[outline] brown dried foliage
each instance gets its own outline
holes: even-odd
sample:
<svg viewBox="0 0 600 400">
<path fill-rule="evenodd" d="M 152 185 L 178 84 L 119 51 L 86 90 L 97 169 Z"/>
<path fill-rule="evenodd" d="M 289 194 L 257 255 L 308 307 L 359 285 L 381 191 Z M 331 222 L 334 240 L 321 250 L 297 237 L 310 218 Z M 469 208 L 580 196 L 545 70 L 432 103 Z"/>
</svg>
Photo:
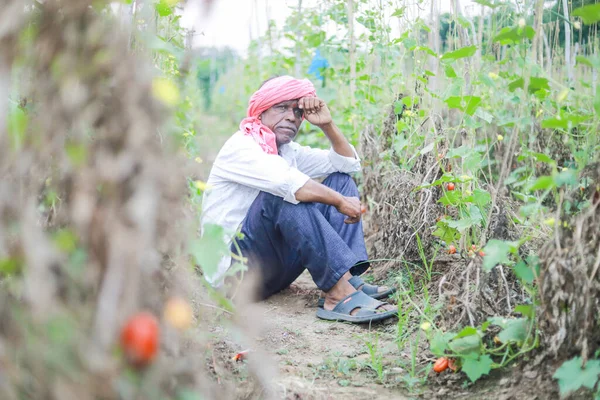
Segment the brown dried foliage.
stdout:
<svg viewBox="0 0 600 400">
<path fill-rule="evenodd" d="M 132 313 L 145 308 L 161 319 L 163 303 L 170 295 L 182 296 L 192 303 L 201 329 L 212 316 L 199 313 L 199 304 L 206 300 L 185 253 L 186 237 L 194 233 L 189 221 L 195 220 L 187 208 L 184 160 L 168 137 L 161 136 L 157 130 L 165 120 L 165 109 L 151 96 L 151 69 L 128 49 L 128 36 L 119 30 L 106 14 L 97 10 L 97 0 L 48 0 L 43 3 L 7 0 L 0 13 L 0 99 L 8 99 L 11 70 L 19 76 L 20 104 L 28 107 L 29 125 L 19 145 L 7 132 L 5 123 L 0 123 L 0 261 L 14 263 L 18 269 L 9 277 L 0 277 L 0 397 L 4 399 L 31 398 L 45 399 L 148 398 L 152 395 L 174 396 L 183 388 L 195 389 L 209 398 L 233 398 L 236 388 L 225 383 L 219 387 L 210 375 L 224 362 L 204 357 L 208 347 L 199 339 L 200 331 L 186 337 L 161 321 L 161 351 L 158 359 L 138 376 L 139 382 L 127 378 L 128 364 L 118 354 L 119 328 Z M 72 250 L 61 248 L 56 239 L 58 231 L 70 233 L 85 256 L 84 262 L 74 263 Z M 38 209 L 51 191 L 57 201 L 43 211 Z M 2 104 L 0 120 L 5 121 L 6 104 Z"/>
<path fill-rule="evenodd" d="M 579 215 L 569 216 L 563 212 L 558 214 L 554 237 L 540 251 L 541 267 L 539 286 L 541 304 L 540 311 L 541 326 L 545 334 L 543 339 L 549 350 L 555 357 L 566 358 L 579 353 L 585 360 L 600 348 L 600 330 L 598 326 L 600 315 L 600 235 L 600 162 L 587 167 L 584 174 L 592 179 L 593 184 L 585 191 L 591 205 Z M 575 192 L 567 196 L 571 201 L 581 196 L 579 187 Z"/>
</svg>

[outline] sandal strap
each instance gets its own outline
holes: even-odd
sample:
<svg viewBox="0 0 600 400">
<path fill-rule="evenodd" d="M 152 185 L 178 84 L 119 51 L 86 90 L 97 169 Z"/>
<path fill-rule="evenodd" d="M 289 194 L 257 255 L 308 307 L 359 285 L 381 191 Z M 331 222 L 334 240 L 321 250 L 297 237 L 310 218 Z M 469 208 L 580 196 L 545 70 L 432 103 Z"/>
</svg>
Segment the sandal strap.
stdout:
<svg viewBox="0 0 600 400">
<path fill-rule="evenodd" d="M 350 315 L 352 311 L 358 308 L 365 311 L 369 311 L 370 313 L 375 312 L 376 309 L 382 305 L 387 304 L 372 298 L 363 292 L 361 291 L 357 291 L 341 300 L 335 307 L 332 311 L 342 314 L 346 314 Z"/>
<path fill-rule="evenodd" d="M 374 285 L 372 285 L 365 283 L 363 279 L 359 276 L 353 276 L 353 277 L 348 280 L 348 281 L 355 289 L 359 290 L 359 288 L 365 293 L 370 296 L 377 295 L 379 292 L 379 287 Z"/>
</svg>

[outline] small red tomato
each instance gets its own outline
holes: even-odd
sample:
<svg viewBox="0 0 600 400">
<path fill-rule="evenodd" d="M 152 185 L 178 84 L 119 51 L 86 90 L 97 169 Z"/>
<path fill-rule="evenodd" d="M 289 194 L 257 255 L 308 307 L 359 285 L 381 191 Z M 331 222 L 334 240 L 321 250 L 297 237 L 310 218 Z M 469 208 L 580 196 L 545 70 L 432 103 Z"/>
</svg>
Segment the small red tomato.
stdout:
<svg viewBox="0 0 600 400">
<path fill-rule="evenodd" d="M 157 319 L 151 314 L 147 312 L 141 312 L 131 317 L 122 329 L 121 334 L 121 345 L 129 361 L 138 366 L 142 366 L 151 362 L 157 353 L 159 338 L 159 327 Z"/>
<path fill-rule="evenodd" d="M 439 357 L 436 361 L 433 367 L 433 370 L 438 373 L 440 373 L 447 369 L 449 364 L 448 358 L 444 357 Z"/>
<path fill-rule="evenodd" d="M 471 247 L 471 248 L 474 252 L 477 248 L 477 246 L 473 244 Z"/>
<path fill-rule="evenodd" d="M 479 255 L 482 257 L 486 256 L 485 255 L 485 253 L 482 249 L 480 252 L 479 250 Z"/>
<path fill-rule="evenodd" d="M 455 184 L 451 182 L 449 184 L 448 182 L 447 189 L 449 191 L 453 191 L 455 188 Z"/>
<path fill-rule="evenodd" d="M 251 351 L 250 349 L 242 351 L 241 351 L 235 355 L 232 359 L 234 361 L 239 362 L 243 361 L 247 359 L 248 355 Z"/>
<path fill-rule="evenodd" d="M 361 214 L 366 214 L 367 210 L 367 209 L 366 205 L 362 204 L 361 205 Z"/>
<path fill-rule="evenodd" d="M 456 249 L 454 245 L 450 245 L 448 248 L 448 254 L 454 254 L 456 253 Z"/>
</svg>

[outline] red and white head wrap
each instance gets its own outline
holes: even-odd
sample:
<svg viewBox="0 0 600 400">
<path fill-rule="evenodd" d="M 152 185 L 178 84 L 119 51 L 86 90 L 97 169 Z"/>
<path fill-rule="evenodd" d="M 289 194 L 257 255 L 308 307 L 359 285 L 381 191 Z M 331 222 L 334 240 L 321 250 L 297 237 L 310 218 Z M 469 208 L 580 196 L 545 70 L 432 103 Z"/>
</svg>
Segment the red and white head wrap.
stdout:
<svg viewBox="0 0 600 400">
<path fill-rule="evenodd" d="M 268 81 L 257 91 L 250 97 L 247 113 L 247 117 L 240 122 L 240 130 L 246 135 L 250 135 L 261 147 L 267 154 L 278 154 L 275 135 L 267 126 L 263 125 L 259 117 L 262 113 L 273 106 L 282 102 L 293 100 L 305 97 L 316 97 L 316 91 L 314 85 L 307 79 L 298 80 L 290 76 L 281 76 Z"/>
</svg>

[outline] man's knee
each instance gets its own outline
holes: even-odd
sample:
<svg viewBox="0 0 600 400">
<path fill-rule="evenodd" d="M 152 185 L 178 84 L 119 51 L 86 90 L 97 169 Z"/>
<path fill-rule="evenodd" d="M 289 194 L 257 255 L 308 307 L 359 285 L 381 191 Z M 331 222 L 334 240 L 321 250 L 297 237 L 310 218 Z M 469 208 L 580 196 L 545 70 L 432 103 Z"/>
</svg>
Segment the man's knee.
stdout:
<svg viewBox="0 0 600 400">
<path fill-rule="evenodd" d="M 353 178 L 349 174 L 338 172 L 336 172 L 331 174 L 324 180 L 323 184 L 347 196 L 359 196 L 358 188 Z"/>
<path fill-rule="evenodd" d="M 286 201 L 281 197 L 265 192 L 261 192 L 256 200 L 260 202 L 263 210 L 269 214 L 282 216 L 282 214 L 287 216 L 304 215 L 313 212 L 318 212 L 318 211 L 314 203 L 302 202 L 295 204 Z"/>
</svg>

